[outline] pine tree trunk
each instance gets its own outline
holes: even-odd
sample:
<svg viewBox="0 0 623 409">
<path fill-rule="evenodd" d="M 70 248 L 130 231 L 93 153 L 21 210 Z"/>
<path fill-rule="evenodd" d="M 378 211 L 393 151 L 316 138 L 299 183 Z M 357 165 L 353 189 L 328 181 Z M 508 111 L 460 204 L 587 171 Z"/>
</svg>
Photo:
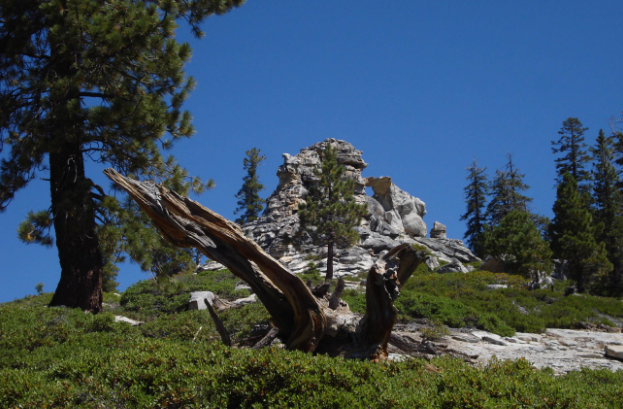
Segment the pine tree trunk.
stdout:
<svg viewBox="0 0 623 409">
<path fill-rule="evenodd" d="M 331 233 L 327 244 L 327 269 L 325 279 L 325 283 L 331 283 L 331 282 L 333 278 L 333 269 L 334 247 L 334 243 L 333 236 Z"/>
<path fill-rule="evenodd" d="M 55 306 L 62 305 L 98 313 L 102 310 L 102 278 L 103 264 L 96 233 L 96 227 L 94 209 L 90 194 L 91 181 L 85 177 L 84 162 L 79 142 L 64 143 L 57 151 L 50 153 L 50 177 L 52 208 L 57 246 L 61 268 L 61 277 L 50 305 Z"/>
</svg>

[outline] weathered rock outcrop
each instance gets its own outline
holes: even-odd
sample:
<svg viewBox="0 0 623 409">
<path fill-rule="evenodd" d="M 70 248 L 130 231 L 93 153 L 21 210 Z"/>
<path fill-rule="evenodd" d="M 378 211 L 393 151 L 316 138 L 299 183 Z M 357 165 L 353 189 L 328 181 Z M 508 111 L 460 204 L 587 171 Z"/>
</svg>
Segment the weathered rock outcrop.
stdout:
<svg viewBox="0 0 623 409">
<path fill-rule="evenodd" d="M 338 162 L 347 168 L 344 176 L 355 180 L 354 199 L 359 203 L 367 203 L 369 211 L 357 230 L 360 236 L 360 243 L 348 249 L 336 249 L 334 267 L 337 276 L 357 274 L 368 270 L 376 259 L 389 250 L 403 243 L 424 245 L 435 257 L 447 262 L 455 260 L 465 263 L 480 260 L 459 240 L 445 239 L 445 234 L 432 238 L 426 238 L 427 228 L 423 218 L 426 213 L 426 203 L 397 187 L 390 177 L 362 177 L 361 173 L 368 165 L 362 158 L 362 153 L 347 142 L 330 138 L 303 149 L 296 155 L 283 154 L 284 164 L 278 168 L 279 185 L 267 200 L 266 209 L 260 218 L 242 227 L 244 234 L 255 241 L 272 256 L 278 259 L 293 272 L 300 273 L 308 269 L 310 262 L 314 262 L 321 273 L 326 271 L 326 250 L 304 241 L 299 250 L 294 246 L 293 240 L 299 226 L 298 207 L 305 199 L 311 186 L 319 181 L 313 170 L 321 165 L 319 153 L 327 143 L 338 149 Z M 366 187 L 371 187 L 374 196 L 366 195 Z"/>
<path fill-rule="evenodd" d="M 436 221 L 433 226 L 433 228 L 430 233 L 430 238 L 440 239 L 438 238 L 445 239 L 446 237 L 447 230 L 446 226 Z"/>
</svg>

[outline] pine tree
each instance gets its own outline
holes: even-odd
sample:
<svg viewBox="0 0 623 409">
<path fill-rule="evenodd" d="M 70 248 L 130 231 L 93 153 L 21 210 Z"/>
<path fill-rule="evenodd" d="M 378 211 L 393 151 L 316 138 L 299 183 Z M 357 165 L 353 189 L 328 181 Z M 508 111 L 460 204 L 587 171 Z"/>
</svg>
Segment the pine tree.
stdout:
<svg viewBox="0 0 623 409">
<path fill-rule="evenodd" d="M 581 193 L 589 192 L 591 176 L 589 170 L 586 168 L 591 159 L 584 141 L 584 132 L 589 128 L 584 128 L 579 118 L 569 118 L 563 122 L 563 126 L 558 133 L 560 137 L 558 141 L 551 141 L 553 153 L 563 155 L 555 159 L 556 164 L 557 176 L 556 182 L 561 184 L 565 173 L 569 172 L 577 182 Z"/>
<path fill-rule="evenodd" d="M 608 254 L 608 258 L 613 265 L 613 269 L 604 285 L 604 292 L 613 295 L 620 295 L 623 290 L 623 197 L 618 187 L 620 180 L 614 166 L 614 137 L 606 137 L 602 129 L 600 130 L 595 147 L 591 149 L 594 158 L 593 173 L 594 184 L 593 189 L 593 211 L 594 219 L 599 228 L 596 239 L 604 243 Z"/>
<path fill-rule="evenodd" d="M 586 201 L 579 192 L 577 183 L 571 174 L 568 172 L 564 174 L 562 183 L 557 188 L 557 197 L 553 209 L 555 217 L 549 227 L 549 234 L 551 241 L 551 247 L 554 257 L 568 262 L 568 269 L 571 279 L 576 281 L 579 293 L 589 290 L 594 283 L 600 281 L 606 273 L 612 270 L 612 264 L 608 261 L 605 245 L 595 240 L 595 229 L 591 215 L 586 206 Z"/>
<path fill-rule="evenodd" d="M 110 203 L 103 189 L 86 176 L 85 163 L 89 159 L 110 164 L 125 174 L 144 175 L 151 178 L 168 175 L 170 162 L 162 158 L 161 149 L 169 149 L 173 142 L 193 134 L 190 113 L 181 111 L 182 104 L 195 84 L 194 80 L 184 74 L 183 66 L 191 56 L 190 45 L 175 42 L 176 19 L 186 19 L 196 36 L 202 35 L 199 24 L 212 13 L 222 14 L 241 4 L 241 0 L 206 0 L 153 2 L 80 0 L 55 0 L 5 1 L 0 10 L 0 149 L 10 148 L 0 163 L 0 211 L 4 210 L 16 193 L 42 172 L 47 171 L 51 189 L 51 208 L 47 211 L 54 228 L 61 269 L 61 277 L 51 303 L 97 312 L 102 308 L 102 274 L 107 261 L 102 253 L 98 233 L 110 218 L 106 204 Z"/>
<path fill-rule="evenodd" d="M 486 196 L 488 193 L 487 175 L 485 174 L 486 168 L 479 168 L 475 158 L 472 165 L 467 168 L 468 172 L 467 180 L 470 182 L 464 189 L 465 199 L 467 207 L 466 213 L 461 216 L 460 220 L 467 220 L 467 229 L 463 237 L 466 239 L 469 246 L 478 257 L 484 257 L 484 242 L 485 210 Z"/>
<path fill-rule="evenodd" d="M 487 207 L 486 213 L 489 226 L 494 227 L 499 224 L 501 220 L 513 210 L 518 210 L 527 212 L 532 199 L 519 193 L 526 190 L 530 187 L 522 182 L 525 175 L 520 173 L 518 168 L 514 164 L 510 153 L 507 155 L 508 161 L 503 171 L 497 170 L 496 175 L 490 186 L 489 190 L 491 194 L 491 198 Z"/>
<path fill-rule="evenodd" d="M 528 212 L 521 210 L 513 210 L 500 221 L 487 236 L 487 248 L 492 256 L 504 259 L 505 272 L 521 274 L 534 280 L 538 278 L 538 272 L 551 270 L 551 257 L 552 253 L 548 245 L 543 239 L 539 230 Z"/>
<path fill-rule="evenodd" d="M 265 186 L 260 183 L 257 173 L 257 167 L 267 158 L 263 155 L 260 155 L 260 149 L 254 148 L 245 152 L 247 156 L 243 161 L 243 168 L 247 171 L 247 175 L 243 179 L 243 185 L 236 195 L 238 207 L 233 214 L 238 214 L 242 212 L 242 214 L 235 222 L 242 225 L 257 219 L 264 207 L 265 200 L 259 196 L 259 192 L 265 189 Z"/>
<path fill-rule="evenodd" d="M 319 180 L 317 184 L 311 187 L 305 202 L 299 205 L 300 233 L 305 232 L 309 233 L 315 245 L 326 245 L 327 251 L 327 271 L 324 282 L 330 283 L 333 277 L 333 257 L 335 244 L 344 247 L 353 245 L 359 238 L 358 234 L 353 228 L 359 225 L 363 216 L 367 213 L 367 204 L 356 203 L 353 196 L 355 184 L 354 180 L 344 177 L 345 167 L 338 163 L 337 152 L 336 148 L 327 143 L 319 153 L 321 161 L 321 168 L 313 170 Z"/>
</svg>

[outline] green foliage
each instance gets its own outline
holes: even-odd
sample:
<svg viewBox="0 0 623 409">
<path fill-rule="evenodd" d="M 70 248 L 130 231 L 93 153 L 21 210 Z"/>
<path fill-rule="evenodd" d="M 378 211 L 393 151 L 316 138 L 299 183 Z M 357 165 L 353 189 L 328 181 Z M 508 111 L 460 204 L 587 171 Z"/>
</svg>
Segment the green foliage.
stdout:
<svg viewBox="0 0 623 409">
<path fill-rule="evenodd" d="M 516 210 L 512 210 L 486 236 L 486 244 L 487 252 L 492 256 L 504 259 L 505 272 L 521 274 L 536 280 L 539 271 L 551 271 L 552 266 L 551 257 L 551 251 L 527 212 Z"/>
<path fill-rule="evenodd" d="M 41 282 L 40 282 L 36 284 L 35 288 L 38 295 L 42 295 L 43 293 L 44 284 Z"/>
<path fill-rule="evenodd" d="M 614 166 L 615 158 L 614 137 L 606 137 L 601 129 L 595 146 L 592 150 L 594 161 L 592 176 L 594 180 L 592 199 L 594 221 L 602 227 L 597 233 L 597 240 L 604 243 L 608 254 L 608 258 L 613 265 L 613 269 L 596 290 L 603 294 L 616 295 L 623 295 L 623 195 L 619 188 L 620 179 Z"/>
<path fill-rule="evenodd" d="M 496 175 L 489 188 L 492 196 L 487 206 L 486 214 L 489 226 L 493 228 L 499 224 L 501 220 L 513 210 L 517 210 L 527 212 L 532 199 L 519 193 L 526 190 L 530 187 L 522 182 L 525 175 L 521 174 L 513 162 L 511 154 L 509 152 L 508 160 L 504 171 L 496 170 Z"/>
<path fill-rule="evenodd" d="M 118 216 L 111 214 L 105 191 L 85 175 L 85 160 L 110 164 L 124 174 L 158 179 L 175 178 L 183 173 L 183 169 L 175 166 L 172 158 L 163 158 L 162 151 L 172 147 L 174 141 L 192 136 L 194 132 L 190 113 L 182 110 L 182 105 L 195 85 L 194 79 L 185 75 L 183 68 L 192 55 L 189 44 L 176 42 L 176 20 L 186 20 L 196 35 L 202 35 L 198 25 L 209 15 L 223 13 L 242 4 L 242 0 L 223 1 L 215 0 L 148 2 L 130 1 L 69 0 L 65 1 L 4 1 L 0 11 L 0 148 L 4 156 L 0 163 L 0 211 L 4 210 L 18 191 L 40 176 L 46 176 L 51 186 L 51 207 L 49 211 L 29 214 L 19 229 L 19 237 L 27 243 L 53 244 L 48 232 L 53 220 L 62 273 L 54 302 L 60 304 L 81 298 L 75 294 L 90 287 L 95 294 L 87 294 L 84 299 L 102 299 L 99 285 L 72 284 L 85 281 L 87 276 L 98 283 L 105 265 L 112 263 L 117 253 L 111 243 L 100 245 L 99 241 L 116 235 L 110 232 L 101 232 Z M 100 310 L 102 305 L 83 305 L 85 309 Z M 195 187 L 202 184 L 196 179 L 189 183 Z M 108 269 L 108 278 L 114 273 L 113 269 Z"/>
<path fill-rule="evenodd" d="M 600 281 L 606 274 L 612 270 L 612 265 L 607 258 L 606 249 L 604 243 L 597 243 L 595 239 L 596 234 L 591 215 L 585 204 L 586 200 L 580 194 L 577 183 L 570 173 L 566 173 L 561 184 L 557 187 L 557 197 L 553 209 L 555 216 L 550 226 L 549 233 L 551 240 L 551 247 L 556 258 L 568 261 L 569 271 L 571 278 L 576 281 L 580 292 L 590 290 L 594 283 Z"/>
<path fill-rule="evenodd" d="M 401 289 L 401 294 L 396 303 L 402 320 L 408 320 L 412 318 L 425 318 L 438 321 L 451 327 L 471 326 L 506 336 L 515 332 L 542 332 L 547 328 L 577 328 L 583 322 L 602 323 L 607 324 L 607 318 L 599 314 L 609 315 L 618 319 L 623 318 L 623 303 L 618 299 L 585 295 L 564 297 L 564 291 L 569 282 L 558 282 L 553 290 L 527 290 L 527 281 L 523 276 L 481 271 L 475 271 L 468 274 L 456 273 L 442 274 L 415 274 Z M 493 290 L 487 288 L 487 284 L 506 284 L 509 288 Z M 365 303 L 365 297 L 360 300 Z"/>
<path fill-rule="evenodd" d="M 467 244 L 478 257 L 484 257 L 484 236 L 486 195 L 488 194 L 489 187 L 486 173 L 485 175 L 486 168 L 478 168 L 476 159 L 474 159 L 473 164 L 467 168 L 468 172 L 467 180 L 470 182 L 464 189 L 464 194 L 467 207 L 466 213 L 461 216 L 460 220 L 467 220 L 467 229 L 463 237 L 467 240 Z"/>
<path fill-rule="evenodd" d="M 243 179 L 243 184 L 241 188 L 235 196 L 238 200 L 238 207 L 233 214 L 243 213 L 235 222 L 242 225 L 257 219 L 263 209 L 264 200 L 259 196 L 259 192 L 265 189 L 264 185 L 260 183 L 257 173 L 257 167 L 267 158 L 263 155 L 260 155 L 260 149 L 256 148 L 246 151 L 247 156 L 243 161 L 243 168 L 247 171 L 247 175 Z"/>
<path fill-rule="evenodd" d="M 590 173 L 586 168 L 591 158 L 587 151 L 583 134 L 589 128 L 584 128 L 579 118 L 569 118 L 563 122 L 563 126 L 558 133 L 560 137 L 558 141 L 552 141 L 552 150 L 554 154 L 560 154 L 561 156 L 555 159 L 557 174 L 557 183 L 562 185 L 565 173 L 570 173 L 576 181 L 579 187 L 580 193 L 586 193 L 591 180 Z"/>
<path fill-rule="evenodd" d="M 115 322 L 109 312 L 95 316 L 76 309 L 43 308 L 45 295 L 0 306 L 0 389 L 0 407 L 130 407 L 135 408 L 172 407 L 243 408 L 260 407 L 336 408 L 466 408 L 471 407 L 612 408 L 620 406 L 623 371 L 583 370 L 556 377 L 549 369 L 537 370 L 526 360 L 508 361 L 492 360 L 484 367 L 473 367 L 460 360 L 446 357 L 431 360 L 411 359 L 401 362 L 372 363 L 268 348 L 261 350 L 227 348 L 221 344 L 206 311 L 192 311 L 159 318 L 138 328 Z"/>
<path fill-rule="evenodd" d="M 311 280 L 314 285 L 320 283 L 323 279 L 320 274 L 317 263 L 310 261 L 307 266 L 307 268 L 304 273 L 298 275 L 304 282 Z"/>
<path fill-rule="evenodd" d="M 54 241 L 50 234 L 50 230 L 52 226 L 52 220 L 50 211 L 45 210 L 35 213 L 30 210 L 25 219 L 18 227 L 18 238 L 26 244 L 30 244 L 34 243 L 43 245 L 50 248 L 53 245 Z"/>
<path fill-rule="evenodd" d="M 351 246 L 359 239 L 359 235 L 353 228 L 359 225 L 362 217 L 367 213 L 367 205 L 355 203 L 353 195 L 355 183 L 353 179 L 344 176 L 345 167 L 338 163 L 338 154 L 337 149 L 327 142 L 324 147 L 319 153 L 322 162 L 321 169 L 315 169 L 314 173 L 319 179 L 318 184 L 311 187 L 305 202 L 300 204 L 298 213 L 300 222 L 299 234 L 306 232 L 316 245 L 326 245 L 328 250 L 327 269 L 327 280 L 331 280 L 333 271 L 333 246 L 336 244 L 343 247 Z"/>
<path fill-rule="evenodd" d="M 172 278 L 162 277 L 157 279 L 140 281 L 127 289 L 122 295 L 119 302 L 123 310 L 127 312 L 132 312 L 131 317 L 138 319 L 149 319 L 162 314 L 170 314 L 185 310 L 188 303 L 189 293 L 195 291 L 210 291 L 222 298 L 229 299 L 243 298 L 249 295 L 248 290 L 236 290 L 237 279 L 227 270 L 222 270 L 218 272 L 203 272 L 196 275 L 185 275 Z"/>
<path fill-rule="evenodd" d="M 440 340 L 446 336 L 450 335 L 450 332 L 444 324 L 438 321 L 434 321 L 431 327 L 425 328 L 421 330 L 421 335 L 424 340 L 432 340 L 430 341 Z"/>
</svg>

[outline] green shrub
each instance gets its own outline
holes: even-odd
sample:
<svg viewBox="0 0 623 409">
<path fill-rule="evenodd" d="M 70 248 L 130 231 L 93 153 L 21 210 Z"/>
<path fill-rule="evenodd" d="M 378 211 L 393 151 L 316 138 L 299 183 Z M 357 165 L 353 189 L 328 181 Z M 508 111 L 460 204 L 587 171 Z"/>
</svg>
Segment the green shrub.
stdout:
<svg viewBox="0 0 623 409">
<path fill-rule="evenodd" d="M 439 340 L 446 336 L 450 335 L 450 332 L 444 324 L 438 321 L 434 321 L 432 327 L 428 328 L 424 328 L 420 331 L 422 336 L 424 340 Z"/>
<path fill-rule="evenodd" d="M 401 362 L 372 363 L 270 348 L 259 350 L 228 348 L 221 344 L 206 311 L 191 311 L 160 317 L 140 327 L 111 322 L 111 315 L 93 316 L 78 310 L 43 307 L 36 298 L 0 305 L 0 407 L 58 408 L 71 407 L 97 408 L 102 407 L 162 408 L 187 407 L 225 408 L 280 407 L 317 408 L 469 408 L 473 407 L 606 408 L 619 407 L 622 397 L 623 371 L 585 370 L 554 377 L 552 370 L 536 370 L 526 360 L 508 361 L 491 360 L 485 367 L 472 367 L 461 360 L 444 357 L 430 360 L 412 359 Z M 239 326 L 247 316 L 260 321 L 267 317 L 258 304 L 222 315 L 227 325 Z"/>
</svg>

